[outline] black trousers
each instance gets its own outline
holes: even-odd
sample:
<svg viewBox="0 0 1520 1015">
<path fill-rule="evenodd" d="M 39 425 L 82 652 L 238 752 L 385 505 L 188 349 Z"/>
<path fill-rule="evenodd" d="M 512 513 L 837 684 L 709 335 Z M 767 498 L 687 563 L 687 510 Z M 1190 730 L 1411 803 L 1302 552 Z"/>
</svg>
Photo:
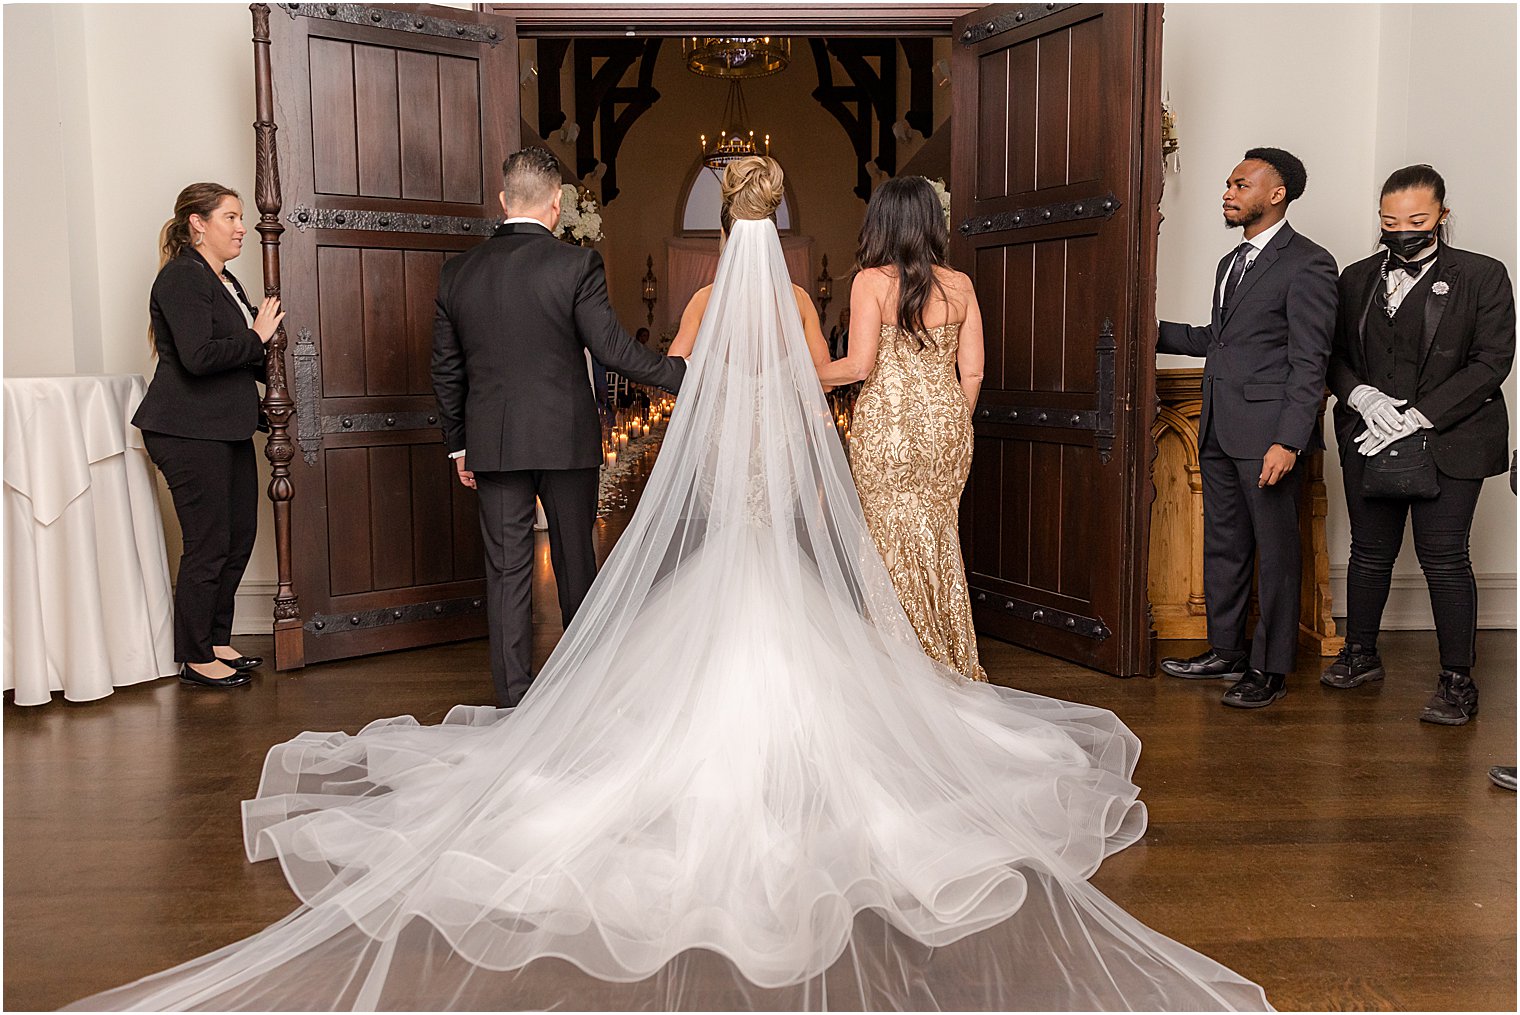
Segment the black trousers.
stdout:
<svg viewBox="0 0 1520 1015">
<path fill-rule="evenodd" d="M 493 685 L 500 706 L 516 706 L 532 682 L 532 578 L 536 497 L 543 503 L 549 529 L 550 552 L 564 627 L 568 627 L 597 575 L 594 541 L 599 468 L 475 473 L 486 562 L 488 621 Z"/>
<path fill-rule="evenodd" d="M 1300 598 L 1299 494 L 1304 470 L 1300 462 L 1274 486 L 1258 488 L 1263 459 L 1234 459 L 1218 445 L 1212 426 L 1203 436 L 1199 458 L 1204 500 L 1204 587 L 1210 643 L 1214 649 L 1230 652 L 1244 650 L 1254 563 L 1256 567 L 1259 619 L 1251 644 L 1250 667 L 1269 673 L 1291 673 L 1296 661 Z"/>
<path fill-rule="evenodd" d="M 186 438 L 144 431 L 144 443 L 151 458 L 167 480 L 183 535 L 183 549 L 175 590 L 174 640 L 177 661 L 199 663 L 214 661 L 213 646 L 230 643 L 237 590 L 252 552 L 257 531 L 259 492 L 255 454 L 252 439 L 230 442 Z"/>
<path fill-rule="evenodd" d="M 1435 622 L 1442 668 L 1471 667 L 1475 661 L 1477 590 L 1469 552 L 1469 536 L 1483 480 L 1456 479 L 1441 473 L 1439 480 L 1440 493 L 1435 499 L 1411 501 L 1364 497 L 1360 490 L 1366 458 L 1356 452 L 1346 453 L 1343 471 L 1351 534 L 1351 546 L 1347 577 L 1347 640 L 1371 649 L 1376 647 L 1394 566 L 1402 545 L 1406 517 L 1412 517 L 1415 550 L 1427 584 Z"/>
</svg>

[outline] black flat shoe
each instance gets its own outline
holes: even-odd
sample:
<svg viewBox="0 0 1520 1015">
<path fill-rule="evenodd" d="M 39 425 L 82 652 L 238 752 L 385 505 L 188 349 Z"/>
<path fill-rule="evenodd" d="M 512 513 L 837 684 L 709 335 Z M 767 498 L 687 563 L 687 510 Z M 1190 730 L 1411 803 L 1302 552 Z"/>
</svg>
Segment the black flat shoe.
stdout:
<svg viewBox="0 0 1520 1015">
<path fill-rule="evenodd" d="M 1497 766 L 1490 769 L 1489 778 L 1498 787 L 1512 791 L 1517 791 L 1517 770 L 1515 766 Z"/>
<path fill-rule="evenodd" d="M 264 661 L 262 657 L 241 655 L 234 657 L 217 657 L 218 661 L 232 667 L 239 672 L 255 669 L 262 665 Z"/>
<path fill-rule="evenodd" d="M 215 678 L 206 676 L 196 671 L 187 664 L 183 664 L 179 676 L 181 682 L 190 685 L 213 687 L 236 687 L 248 684 L 252 679 L 251 675 L 244 671 L 236 671 L 231 675 L 225 678 Z"/>
<path fill-rule="evenodd" d="M 1232 661 L 1223 658 L 1211 649 L 1199 655 L 1188 659 L 1174 657 L 1162 659 L 1159 669 L 1165 674 L 1184 679 L 1215 679 L 1223 677 L 1239 678 L 1248 671 L 1248 658 L 1244 656 Z"/>
<path fill-rule="evenodd" d="M 1285 674 L 1269 674 L 1252 669 L 1222 696 L 1221 702 L 1225 706 L 1250 709 L 1266 707 L 1286 695 Z"/>
</svg>

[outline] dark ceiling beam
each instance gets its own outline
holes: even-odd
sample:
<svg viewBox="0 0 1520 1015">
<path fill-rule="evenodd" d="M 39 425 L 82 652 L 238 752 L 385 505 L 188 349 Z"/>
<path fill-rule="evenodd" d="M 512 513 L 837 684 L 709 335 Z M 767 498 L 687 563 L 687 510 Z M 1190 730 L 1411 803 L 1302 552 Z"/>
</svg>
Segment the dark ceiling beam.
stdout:
<svg viewBox="0 0 1520 1015">
<path fill-rule="evenodd" d="M 663 39 L 579 39 L 574 44 L 575 118 L 580 129 L 577 139 L 577 175 L 583 177 L 594 170 L 599 161 L 608 167 L 601 181 L 601 198 L 604 205 L 611 202 L 619 192 L 616 181 L 616 158 L 622 141 L 635 122 L 657 102 L 661 95 L 652 85 L 653 74 Z M 625 86 L 620 84 L 626 73 L 636 62 L 640 65 L 637 85 Z"/>
<path fill-rule="evenodd" d="M 809 39 L 820 83 L 811 94 L 844 128 L 851 141 L 857 159 L 857 185 L 854 192 L 863 199 L 870 199 L 871 177 L 865 165 L 874 160 L 878 169 L 890 175 L 896 172 L 896 138 L 891 128 L 896 121 L 896 39 L 827 39 Z M 850 80 L 849 84 L 835 83 L 830 55 L 836 59 Z M 875 152 L 873 157 L 873 134 L 875 138 Z"/>
<path fill-rule="evenodd" d="M 927 139 L 932 136 L 934 128 L 933 103 L 934 96 L 933 51 L 933 40 L 928 38 L 904 38 L 899 41 L 904 52 L 909 70 L 909 109 L 903 116 L 909 126 L 918 131 Z"/>
<path fill-rule="evenodd" d="M 544 39 L 537 42 L 538 96 L 538 133 L 541 139 L 546 139 L 565 123 L 561 87 L 561 68 L 572 41 L 568 39 Z"/>
</svg>

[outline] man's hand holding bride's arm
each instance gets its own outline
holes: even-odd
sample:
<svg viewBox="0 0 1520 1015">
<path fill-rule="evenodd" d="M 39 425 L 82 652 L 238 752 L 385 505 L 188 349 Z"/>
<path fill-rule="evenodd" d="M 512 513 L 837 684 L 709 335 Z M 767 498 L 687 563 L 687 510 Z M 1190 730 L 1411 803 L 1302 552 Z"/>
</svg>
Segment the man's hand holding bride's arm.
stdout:
<svg viewBox="0 0 1520 1015">
<path fill-rule="evenodd" d="M 875 366 L 880 339 L 881 324 L 881 293 L 877 290 L 885 281 L 885 274 L 874 269 L 857 272 L 852 283 L 850 298 L 851 314 L 847 356 L 822 364 L 818 371 L 821 384 L 832 387 L 845 385 L 864 380 Z"/>
<path fill-rule="evenodd" d="M 618 321 L 608 301 L 604 263 L 599 253 L 591 250 L 585 271 L 577 288 L 573 313 L 578 336 L 599 362 L 638 383 L 654 385 L 673 392 L 679 387 L 685 368 L 685 360 L 675 356 L 664 356 L 646 347 L 633 338 Z"/>
</svg>

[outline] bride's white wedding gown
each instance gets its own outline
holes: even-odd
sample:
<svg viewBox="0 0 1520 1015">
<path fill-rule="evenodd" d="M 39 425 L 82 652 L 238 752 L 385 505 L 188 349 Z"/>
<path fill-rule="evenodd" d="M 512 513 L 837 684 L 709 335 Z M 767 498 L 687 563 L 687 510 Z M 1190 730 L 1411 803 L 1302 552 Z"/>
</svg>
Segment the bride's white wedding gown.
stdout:
<svg viewBox="0 0 1520 1015">
<path fill-rule="evenodd" d="M 1131 778 L 1139 742 L 1111 712 L 962 679 L 924 657 L 870 538 L 805 343 L 776 232 L 768 220 L 735 223 L 669 431 L 639 507 L 577 617 L 522 704 L 514 711 L 458 706 L 440 726 L 422 727 L 409 717 L 378 721 L 356 735 L 307 733 L 270 751 L 257 797 L 244 805 L 249 857 L 279 859 L 303 907 L 258 935 L 166 972 L 78 1003 L 79 1008 L 733 1009 L 1263 1009 L 1262 990 L 1211 960 L 1141 925 L 1086 882 L 1104 858 L 1139 838 L 1146 820 Z"/>
</svg>

